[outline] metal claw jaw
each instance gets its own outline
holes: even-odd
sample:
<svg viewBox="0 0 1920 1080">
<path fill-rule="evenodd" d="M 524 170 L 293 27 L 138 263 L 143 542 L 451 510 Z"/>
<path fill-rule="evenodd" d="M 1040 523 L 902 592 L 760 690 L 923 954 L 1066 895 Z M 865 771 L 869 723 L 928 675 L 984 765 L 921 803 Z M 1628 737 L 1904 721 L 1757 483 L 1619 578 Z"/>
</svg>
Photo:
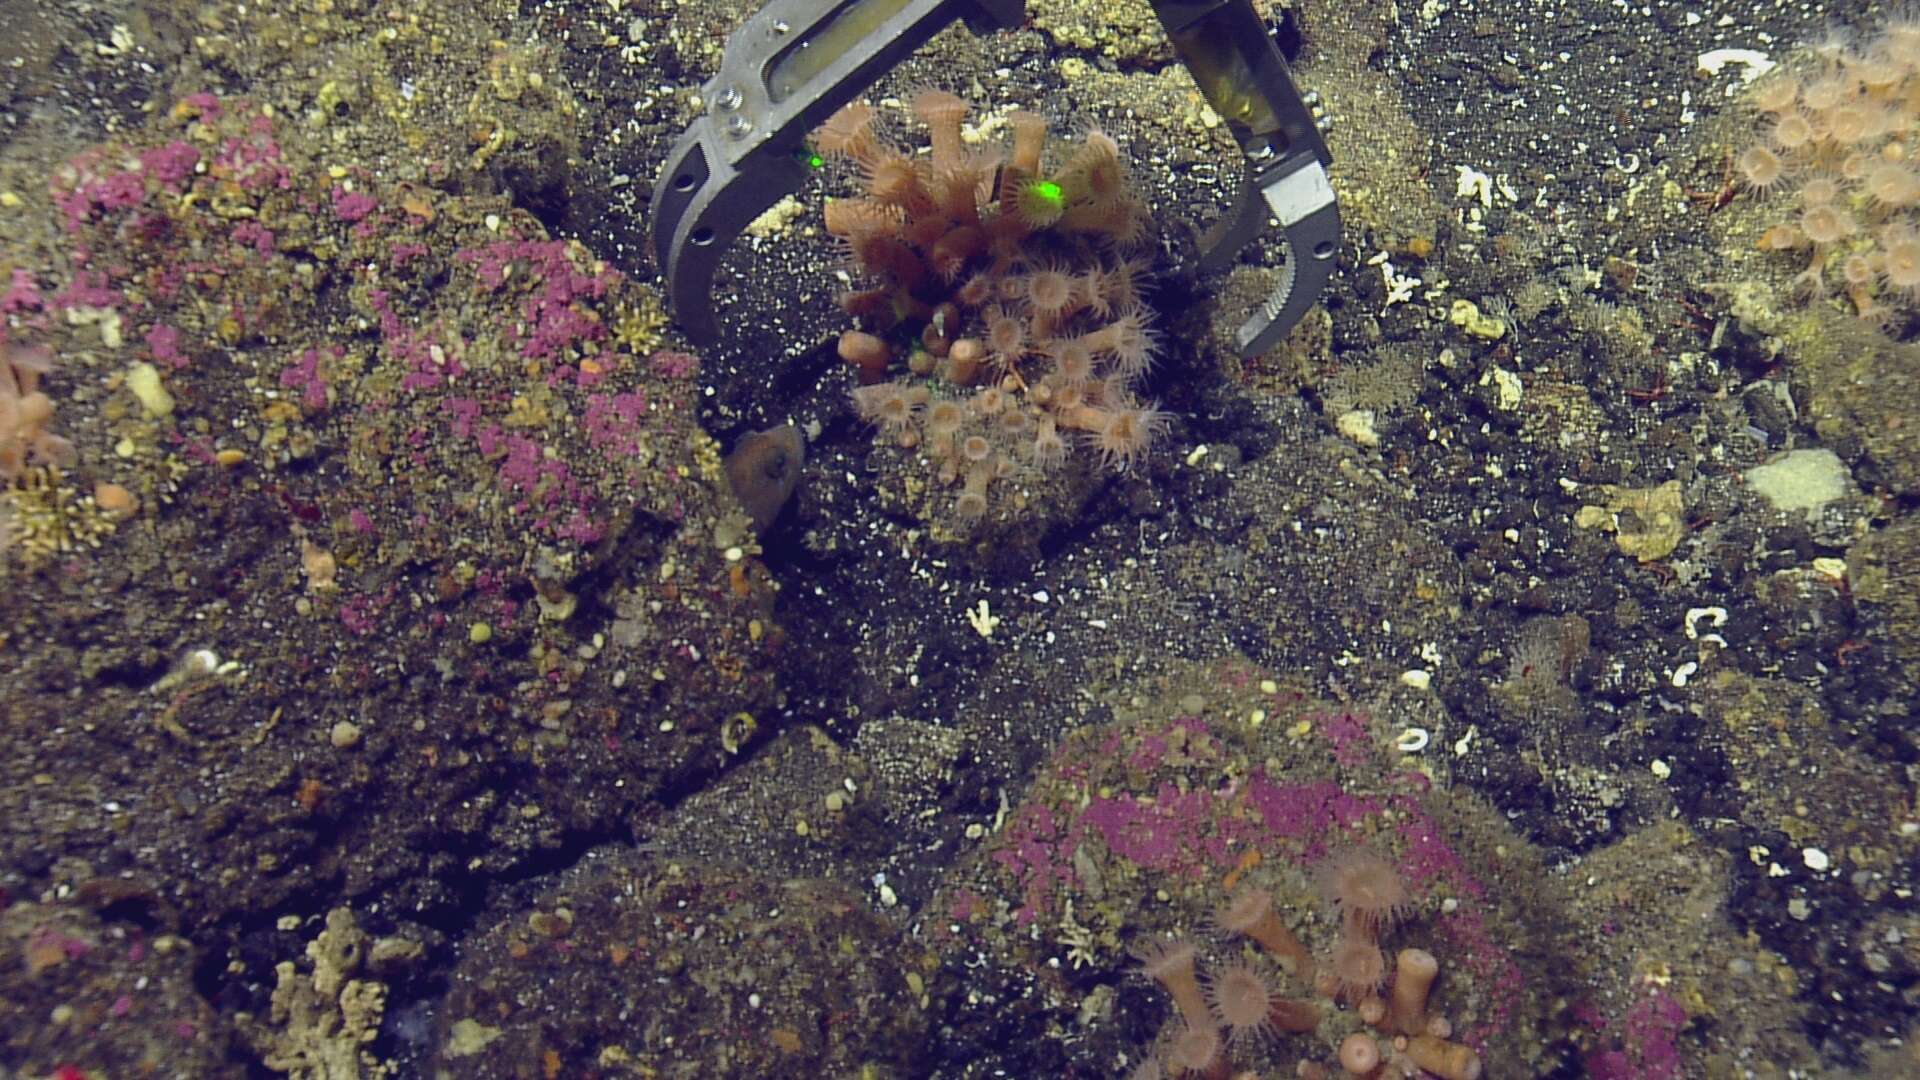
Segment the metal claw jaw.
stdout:
<svg viewBox="0 0 1920 1080">
<path fill-rule="evenodd" d="M 1287 256 L 1280 285 L 1235 332 L 1240 355 L 1254 356 L 1277 345 L 1322 295 L 1334 268 L 1341 228 L 1337 202 L 1326 171 L 1331 159 L 1320 131 L 1315 99 L 1302 97 L 1286 64 L 1248 0 L 1152 0 L 1156 12 L 1178 54 L 1210 104 L 1225 121 L 1242 150 L 1248 170 L 1232 208 L 1202 237 L 1199 266 L 1202 273 L 1216 272 L 1231 264 L 1243 249 L 1268 233 L 1270 220 L 1278 223 Z"/>
<path fill-rule="evenodd" d="M 798 191 L 812 171 L 805 139 L 812 130 L 952 21 L 962 18 L 977 30 L 1017 27 L 1025 16 L 1022 0 L 773 0 L 730 37 L 718 72 L 701 89 L 706 110 L 677 142 L 655 185 L 651 206 L 650 239 L 670 308 L 693 340 L 710 344 L 720 333 L 712 302 L 712 284 L 720 261 L 742 230 L 783 196 Z"/>
<path fill-rule="evenodd" d="M 1202 241 L 1199 264 L 1202 273 L 1223 270 L 1247 246 L 1268 232 L 1270 219 L 1279 222 L 1285 255 L 1280 284 L 1236 331 L 1236 346 L 1243 357 L 1255 356 L 1277 346 L 1320 298 L 1331 278 L 1342 230 L 1337 205 L 1324 168 L 1317 162 L 1295 160 L 1288 169 L 1263 171 L 1245 181 L 1233 212 L 1221 219 Z"/>
<path fill-rule="evenodd" d="M 691 339 L 708 344 L 720 335 L 712 300 L 712 286 L 716 271 L 733 239 L 784 193 L 799 190 L 809 170 L 796 158 L 791 169 L 775 157 L 754 167 L 752 182 L 746 182 L 740 168 L 715 144 L 716 126 L 703 119 L 693 125 L 676 146 L 654 195 L 652 239 L 655 259 L 662 272 L 667 303 Z"/>
</svg>

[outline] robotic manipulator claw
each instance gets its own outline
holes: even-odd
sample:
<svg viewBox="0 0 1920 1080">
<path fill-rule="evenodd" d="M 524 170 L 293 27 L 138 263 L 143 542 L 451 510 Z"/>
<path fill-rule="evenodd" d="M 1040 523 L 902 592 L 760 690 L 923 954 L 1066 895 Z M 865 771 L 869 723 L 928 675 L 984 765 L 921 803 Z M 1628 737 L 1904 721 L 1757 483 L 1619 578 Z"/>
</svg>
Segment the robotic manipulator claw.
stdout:
<svg viewBox="0 0 1920 1080">
<path fill-rule="evenodd" d="M 721 333 L 712 305 L 712 285 L 720 259 L 747 225 L 785 195 L 799 191 L 814 168 L 806 140 L 811 131 L 952 21 L 962 19 L 976 34 L 1015 27 L 1023 21 L 1025 0 L 772 0 L 729 39 L 719 71 L 701 91 L 706 113 L 691 124 L 668 158 L 654 189 L 649 234 L 670 307 L 689 336 L 705 344 Z M 1236 331 L 1241 355 L 1252 356 L 1274 347 L 1318 300 L 1331 276 L 1340 236 L 1339 210 L 1326 172 L 1330 161 L 1310 96 L 1304 98 L 1249 0 L 1151 0 L 1176 52 L 1242 149 L 1246 172 L 1235 201 L 1201 240 L 1199 269 L 1206 274 L 1224 269 L 1276 222 L 1286 255 L 1281 283 Z"/>
</svg>

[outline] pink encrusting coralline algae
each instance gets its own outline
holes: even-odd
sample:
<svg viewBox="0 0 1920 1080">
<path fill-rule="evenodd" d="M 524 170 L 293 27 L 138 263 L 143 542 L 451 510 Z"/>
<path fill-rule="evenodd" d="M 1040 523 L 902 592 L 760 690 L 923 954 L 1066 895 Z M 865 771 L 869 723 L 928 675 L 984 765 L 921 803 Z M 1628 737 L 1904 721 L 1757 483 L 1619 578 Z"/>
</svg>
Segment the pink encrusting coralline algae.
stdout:
<svg viewBox="0 0 1920 1080">
<path fill-rule="evenodd" d="M 1589 1076 L 1596 1080 L 1676 1080 L 1684 1074 L 1678 1037 L 1689 1021 L 1685 1008 L 1663 990 L 1652 988 L 1611 1021 L 1590 1005 L 1580 1005 L 1576 1014 L 1603 1036 L 1603 1044 L 1587 1054 L 1585 1061 Z"/>
</svg>

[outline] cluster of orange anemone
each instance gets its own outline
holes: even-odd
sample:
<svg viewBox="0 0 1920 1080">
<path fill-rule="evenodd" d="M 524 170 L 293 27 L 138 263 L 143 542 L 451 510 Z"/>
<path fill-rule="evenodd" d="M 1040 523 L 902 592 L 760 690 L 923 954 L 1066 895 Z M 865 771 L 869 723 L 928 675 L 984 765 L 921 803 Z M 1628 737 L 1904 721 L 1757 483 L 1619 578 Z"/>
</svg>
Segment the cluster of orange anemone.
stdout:
<svg viewBox="0 0 1920 1080">
<path fill-rule="evenodd" d="M 0 481 L 17 478 L 31 464 L 71 465 L 75 455 L 71 444 L 50 429 L 55 407 L 47 394 L 39 388 L 40 377 L 51 370 L 51 356 L 45 349 L 26 347 L 0 340 Z"/>
<path fill-rule="evenodd" d="M 1808 252 L 1809 261 L 1794 283 L 1806 295 L 1827 296 L 1831 274 L 1860 317 L 1881 323 L 1891 319 L 1903 305 L 1908 312 L 1920 307 L 1920 18 L 1895 19 L 1880 34 L 1857 44 L 1834 38 L 1815 48 L 1816 65 L 1810 70 L 1777 70 L 1756 83 L 1750 100 L 1764 118 L 1761 136 L 1735 156 L 1735 168 L 1744 186 L 1757 193 L 1791 192 L 1789 216 L 1766 229 L 1758 243 L 1762 250 Z"/>
<path fill-rule="evenodd" d="M 1284 996 L 1270 972 L 1275 961 L 1316 995 L 1350 1007 L 1367 1029 L 1344 1035 L 1331 1064 L 1342 1076 L 1378 1080 L 1400 1080 L 1427 1073 L 1445 1080 L 1478 1080 L 1482 1066 L 1476 1051 L 1451 1039 L 1451 1022 L 1429 1008 L 1429 997 L 1440 968 L 1433 954 L 1413 947 L 1399 950 L 1390 976 L 1380 937 L 1413 909 L 1412 900 L 1395 868 L 1377 855 L 1358 849 L 1328 859 L 1317 872 L 1319 887 L 1341 923 L 1340 937 L 1321 962 L 1281 919 L 1268 892 L 1251 888 L 1239 889 L 1214 917 L 1219 929 L 1255 942 L 1266 957 L 1229 960 L 1201 976 L 1195 943 L 1183 940 L 1152 941 L 1135 949 L 1144 970 L 1170 994 L 1177 1010 L 1155 1053 L 1134 1070 L 1133 1080 L 1155 1080 L 1168 1074 L 1220 1080 L 1253 1073 L 1234 1074 L 1230 1055 L 1283 1034 L 1320 1030 L 1323 1010 L 1311 999 Z M 1329 1065 L 1303 1058 L 1295 1073 L 1306 1080 L 1327 1080 Z"/>
<path fill-rule="evenodd" d="M 929 133 L 929 152 L 913 153 L 879 133 L 874 108 L 859 101 L 844 107 L 813 134 L 816 151 L 854 164 L 863 193 L 827 203 L 824 224 L 842 245 L 861 284 L 842 295 L 841 304 L 860 326 L 841 335 L 837 351 L 860 377 L 854 406 L 893 445 L 921 454 L 941 485 L 959 488 L 952 509 L 963 522 L 983 517 L 994 481 L 1059 468 L 1076 444 L 1087 446 L 1112 468 L 1125 470 L 1139 461 L 1165 432 L 1170 418 L 1136 393 L 1159 348 L 1144 294 L 1149 261 L 1135 254 L 1149 234 L 1150 220 L 1111 137 L 1095 129 L 1052 161 L 1045 118 L 1026 112 L 1010 113 L 1011 148 L 963 136 L 968 106 L 950 92 L 924 91 L 913 98 L 912 112 Z"/>
</svg>

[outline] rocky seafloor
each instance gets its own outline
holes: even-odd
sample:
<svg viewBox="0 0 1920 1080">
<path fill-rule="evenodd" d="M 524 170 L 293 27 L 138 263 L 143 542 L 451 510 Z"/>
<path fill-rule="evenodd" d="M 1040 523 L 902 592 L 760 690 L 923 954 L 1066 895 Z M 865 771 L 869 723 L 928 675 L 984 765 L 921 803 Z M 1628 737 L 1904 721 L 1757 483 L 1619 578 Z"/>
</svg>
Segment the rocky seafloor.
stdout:
<svg viewBox="0 0 1920 1080">
<path fill-rule="evenodd" d="M 1893 48 L 1913 24 L 1878 4 L 1258 4 L 1325 107 L 1346 239 L 1325 301 L 1279 349 L 1240 358 L 1230 328 L 1278 279 L 1258 258 L 1215 278 L 1192 271 L 1195 238 L 1231 197 L 1236 151 L 1141 3 L 1031 2 L 1025 26 L 984 39 L 949 28 L 868 95 L 909 142 L 913 93 L 931 85 L 970 102 L 969 140 L 996 144 L 1016 109 L 1115 138 L 1153 226 L 1139 249 L 1160 354 L 1137 388 L 1165 413 L 1157 446 L 1125 471 L 1078 447 L 1050 482 L 1005 481 L 984 521 L 955 524 L 937 468 L 858 416 L 836 347 L 847 264 L 822 210 L 860 177 L 832 169 L 751 230 L 716 286 L 725 340 L 696 348 L 664 311 L 644 236 L 652 181 L 744 11 L 717 1 L 0 3 L 0 973 L 0 1077 L 1122 1077 L 1170 1064 L 1199 1025 L 1161 960 L 1190 953 L 1218 1008 L 1233 972 L 1275 987 L 1304 1029 L 1234 1041 L 1219 1060 L 1243 1076 L 1334 1075 L 1349 1036 L 1376 1038 L 1391 1060 L 1496 1077 L 1873 1077 L 1917 1074 L 1920 587 L 1920 290 L 1903 286 L 1901 172 L 1920 162 L 1920 94 L 1861 76 L 1862 154 L 1849 155 L 1819 80 Z M 793 496 L 763 530 L 734 495 L 727 455 L 752 433 L 792 423 L 808 444 Z M 1384 960 L 1423 950 L 1439 965 L 1421 1025 L 1366 1018 L 1367 990 L 1329 981 L 1357 941 Z M 1370 922 L 1338 867 L 1380 864 L 1403 894 Z M 1301 956 L 1236 929 L 1224 906 L 1263 895 Z M 1759 94 L 1790 78 L 1800 93 L 1771 111 Z M 1753 146 L 1786 159 L 1768 182 Z"/>
</svg>

